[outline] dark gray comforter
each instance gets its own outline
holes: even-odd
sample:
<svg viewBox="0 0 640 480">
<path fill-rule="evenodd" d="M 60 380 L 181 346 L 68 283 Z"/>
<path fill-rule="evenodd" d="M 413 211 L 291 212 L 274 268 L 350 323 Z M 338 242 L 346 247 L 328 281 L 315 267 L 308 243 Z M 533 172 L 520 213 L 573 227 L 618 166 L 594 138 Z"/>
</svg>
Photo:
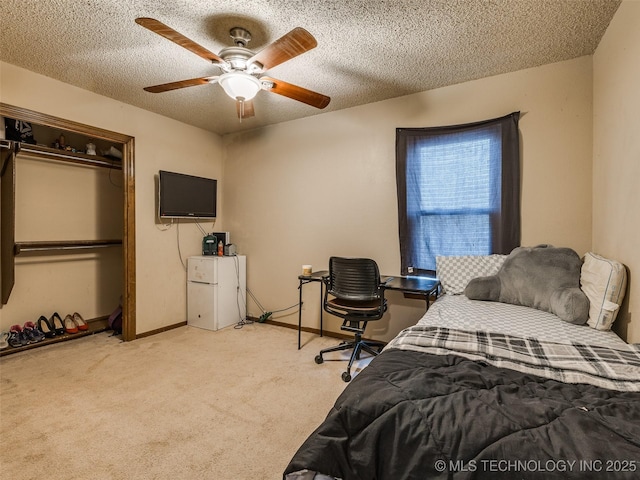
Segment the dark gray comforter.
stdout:
<svg viewBox="0 0 640 480">
<path fill-rule="evenodd" d="M 470 360 L 454 354 L 438 355 L 417 351 L 390 349 L 378 356 L 355 378 L 338 399 L 326 419 L 298 450 L 284 472 L 284 476 L 307 470 L 346 480 L 399 480 L 439 478 L 640 478 L 640 393 L 617 391 L 582 383 L 567 383 L 492 365 L 482 360 Z"/>
</svg>

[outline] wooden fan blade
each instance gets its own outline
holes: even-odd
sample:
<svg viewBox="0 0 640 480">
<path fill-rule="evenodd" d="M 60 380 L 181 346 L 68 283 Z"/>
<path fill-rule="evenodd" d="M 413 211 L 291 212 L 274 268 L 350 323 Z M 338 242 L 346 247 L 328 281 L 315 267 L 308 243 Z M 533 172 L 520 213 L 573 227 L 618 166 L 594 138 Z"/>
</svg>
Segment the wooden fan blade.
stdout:
<svg viewBox="0 0 640 480">
<path fill-rule="evenodd" d="M 188 50 L 211 62 L 226 63 L 222 58 L 203 47 L 159 21 L 151 18 L 141 17 L 135 19 L 136 23 L 148 29 L 153 32 L 162 36 Z"/>
<path fill-rule="evenodd" d="M 324 95 L 286 82 L 265 76 L 260 78 L 260 82 L 271 82 L 274 86 L 265 89 L 271 92 L 276 93 L 320 109 L 325 108 L 330 102 L 330 97 Z"/>
<path fill-rule="evenodd" d="M 237 100 L 236 103 L 238 118 L 242 119 L 251 117 L 255 116 L 254 104 L 251 100 L 247 101 L 243 101 Z"/>
<path fill-rule="evenodd" d="M 203 77 L 179 81 L 158 85 L 143 88 L 145 91 L 153 93 L 159 93 L 168 91 L 187 87 L 200 85 L 213 83 L 217 80 L 218 76 L 214 76 L 210 77 Z"/>
<path fill-rule="evenodd" d="M 263 66 L 264 70 L 269 69 L 310 50 L 317 46 L 317 42 L 313 36 L 307 31 L 301 27 L 297 27 L 269 45 L 256 54 L 247 61 L 247 64 L 258 62 Z"/>
</svg>

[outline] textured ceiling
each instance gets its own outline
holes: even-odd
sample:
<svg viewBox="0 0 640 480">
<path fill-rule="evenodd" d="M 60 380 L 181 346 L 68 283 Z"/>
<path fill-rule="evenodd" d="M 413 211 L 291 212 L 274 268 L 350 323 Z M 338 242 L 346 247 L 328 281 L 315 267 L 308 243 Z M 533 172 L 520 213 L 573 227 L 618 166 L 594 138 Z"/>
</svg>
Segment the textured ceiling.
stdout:
<svg viewBox="0 0 640 480">
<path fill-rule="evenodd" d="M 0 0 L 0 60 L 219 134 L 254 128 L 526 68 L 592 54 L 619 5 L 620 0 L 391 0 L 387 1 L 345 0 L 66 0 Z M 267 75 L 331 96 L 331 103 L 323 111 L 263 90 L 254 101 L 256 116 L 239 122 L 234 103 L 215 83 L 155 94 L 142 91 L 147 86 L 221 73 L 220 69 L 187 50 L 134 23 L 137 17 L 154 17 L 216 54 L 223 48 L 233 45 L 228 31 L 237 25 L 248 29 L 254 38 L 247 47 L 256 52 L 297 26 L 305 28 L 317 39 L 318 47 L 268 71 Z"/>
</svg>

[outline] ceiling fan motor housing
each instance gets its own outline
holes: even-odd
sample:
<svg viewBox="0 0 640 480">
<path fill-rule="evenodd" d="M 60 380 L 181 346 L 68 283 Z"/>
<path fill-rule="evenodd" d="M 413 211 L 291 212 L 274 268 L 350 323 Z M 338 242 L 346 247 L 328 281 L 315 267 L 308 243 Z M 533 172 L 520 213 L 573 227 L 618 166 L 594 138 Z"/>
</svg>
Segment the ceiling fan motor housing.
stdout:
<svg viewBox="0 0 640 480">
<path fill-rule="evenodd" d="M 244 47 L 237 46 L 235 47 L 227 47 L 220 51 L 219 56 L 227 63 L 218 65 L 226 72 L 237 71 L 246 71 L 252 74 L 262 72 L 262 67 L 259 63 L 255 62 L 250 65 L 247 65 L 247 60 L 254 56 L 254 52 Z"/>
</svg>

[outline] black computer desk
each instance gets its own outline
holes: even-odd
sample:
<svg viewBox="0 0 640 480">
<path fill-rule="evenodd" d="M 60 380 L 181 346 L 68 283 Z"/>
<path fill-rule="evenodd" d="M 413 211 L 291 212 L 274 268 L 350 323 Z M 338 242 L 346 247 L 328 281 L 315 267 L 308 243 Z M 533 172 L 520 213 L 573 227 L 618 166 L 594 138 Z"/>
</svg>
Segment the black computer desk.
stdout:
<svg viewBox="0 0 640 480">
<path fill-rule="evenodd" d="M 391 290 L 400 291 L 406 294 L 421 297 L 425 300 L 427 311 L 431 302 L 436 299 L 440 289 L 440 284 L 437 279 L 428 277 L 412 276 L 386 276 L 381 276 L 381 280 L 384 284 L 384 290 Z M 316 282 L 320 283 L 320 305 L 322 305 L 324 293 L 323 289 L 324 285 L 323 279 L 330 273 L 326 270 L 314 272 L 310 275 L 301 275 L 298 277 L 299 281 L 298 338 L 298 349 L 301 349 L 302 309 L 302 288 L 305 284 Z M 321 306 L 320 311 L 320 336 L 323 336 L 323 309 Z"/>
</svg>

